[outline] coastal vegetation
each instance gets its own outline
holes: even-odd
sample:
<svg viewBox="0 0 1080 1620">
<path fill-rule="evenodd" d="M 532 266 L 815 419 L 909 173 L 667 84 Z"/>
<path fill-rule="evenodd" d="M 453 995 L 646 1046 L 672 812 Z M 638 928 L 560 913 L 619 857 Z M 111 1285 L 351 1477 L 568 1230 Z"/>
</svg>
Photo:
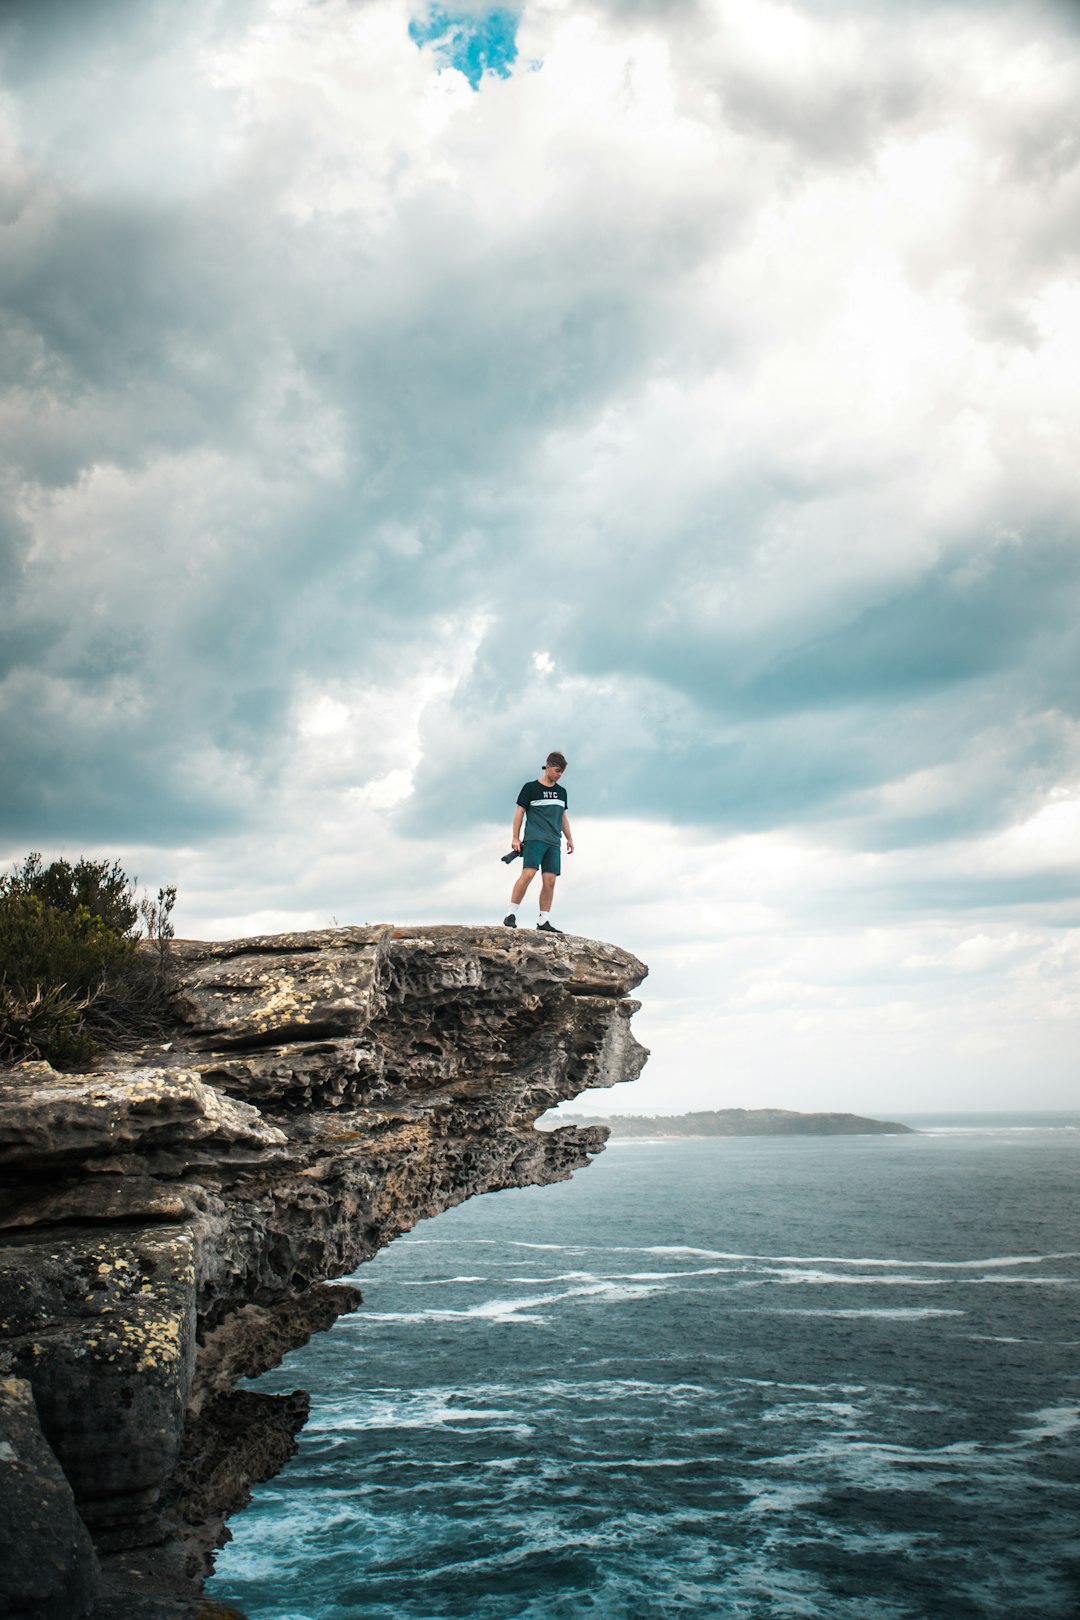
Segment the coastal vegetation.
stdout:
<svg viewBox="0 0 1080 1620">
<path fill-rule="evenodd" d="M 138 1044 L 166 1028 L 171 969 L 169 947 L 174 932 L 170 916 L 176 901 L 176 887 L 159 888 L 156 899 L 137 893 L 137 881 L 128 877 L 118 861 L 80 859 L 73 864 L 62 858 L 44 866 L 41 855 L 33 851 L 0 878 L 0 1062 L 39 1057 L 70 1068 L 88 1065 L 103 1046 L 111 1049 Z"/>
</svg>

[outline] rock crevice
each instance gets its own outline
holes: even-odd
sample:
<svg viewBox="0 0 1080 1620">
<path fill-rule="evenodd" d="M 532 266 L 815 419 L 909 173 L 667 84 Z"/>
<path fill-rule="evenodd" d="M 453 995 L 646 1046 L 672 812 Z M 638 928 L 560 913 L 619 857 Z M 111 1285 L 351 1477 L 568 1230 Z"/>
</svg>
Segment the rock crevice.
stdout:
<svg viewBox="0 0 1080 1620">
<path fill-rule="evenodd" d="M 190 1615 L 228 1514 L 287 1459 L 306 1412 L 306 1396 L 272 1397 L 234 1389 L 361 1302 L 355 1286 L 334 1283 L 418 1221 L 482 1192 L 564 1179 L 602 1148 L 607 1132 L 596 1125 L 536 1130 L 538 1116 L 584 1090 L 635 1078 L 647 1057 L 629 1029 L 644 966 L 623 950 L 568 936 L 552 939 L 494 928 L 395 928 L 385 924 L 216 943 L 177 941 L 176 1027 L 170 1042 L 75 1076 L 28 1063 L 0 1076 L 0 1467 L 17 1470 L 13 1533 L 43 1539 L 43 1559 L 0 1576 L 0 1609 L 14 1616 L 74 1617 L 122 1610 L 134 1620 Z"/>
</svg>

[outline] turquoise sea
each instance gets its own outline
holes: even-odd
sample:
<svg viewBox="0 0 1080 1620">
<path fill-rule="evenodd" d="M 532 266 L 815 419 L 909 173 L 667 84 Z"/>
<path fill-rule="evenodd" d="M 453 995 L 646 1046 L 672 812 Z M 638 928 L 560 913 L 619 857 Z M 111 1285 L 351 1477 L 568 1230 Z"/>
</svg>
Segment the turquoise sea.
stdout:
<svg viewBox="0 0 1080 1620">
<path fill-rule="evenodd" d="M 918 1136 L 617 1142 L 568 1184 L 487 1195 L 420 1226 L 357 1273 L 366 1304 L 254 1386 L 313 1391 L 313 1414 L 294 1460 L 239 1517 L 208 1592 L 257 1620 L 489 1620 L 735 1616 L 764 1620 L 1052 1620 L 1080 1615 L 1080 1114 L 909 1119 Z"/>
</svg>

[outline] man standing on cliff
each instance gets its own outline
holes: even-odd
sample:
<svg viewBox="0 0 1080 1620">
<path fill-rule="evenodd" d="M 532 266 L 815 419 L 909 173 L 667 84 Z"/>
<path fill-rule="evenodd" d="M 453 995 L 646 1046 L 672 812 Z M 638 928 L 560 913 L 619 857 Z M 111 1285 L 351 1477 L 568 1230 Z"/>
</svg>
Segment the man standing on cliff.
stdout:
<svg viewBox="0 0 1080 1620">
<path fill-rule="evenodd" d="M 550 923 L 550 914 L 556 881 L 561 869 L 561 840 L 565 833 L 568 855 L 574 848 L 567 812 L 567 793 L 559 783 L 568 763 L 560 752 L 554 751 L 549 754 L 544 768 L 539 777 L 524 784 L 517 797 L 512 833 L 512 850 L 522 852 L 523 870 L 513 887 L 510 908 L 503 921 L 507 927 L 517 927 L 517 911 L 537 870 L 542 871 L 538 929 L 551 933 L 562 933 Z"/>
</svg>

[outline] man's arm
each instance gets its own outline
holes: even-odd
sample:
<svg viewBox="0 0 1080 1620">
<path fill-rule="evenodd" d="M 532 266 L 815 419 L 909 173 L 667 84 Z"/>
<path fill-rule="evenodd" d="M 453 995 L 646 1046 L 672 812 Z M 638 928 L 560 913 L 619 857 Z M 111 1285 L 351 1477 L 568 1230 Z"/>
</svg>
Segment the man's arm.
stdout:
<svg viewBox="0 0 1080 1620">
<path fill-rule="evenodd" d="M 524 813 L 523 806 L 516 806 L 511 838 L 512 848 L 516 851 L 521 849 L 521 832 Z"/>
<path fill-rule="evenodd" d="M 564 810 L 562 821 L 562 830 L 566 839 L 567 851 L 568 854 L 573 853 L 574 847 L 571 829 L 568 816 Z"/>
</svg>

